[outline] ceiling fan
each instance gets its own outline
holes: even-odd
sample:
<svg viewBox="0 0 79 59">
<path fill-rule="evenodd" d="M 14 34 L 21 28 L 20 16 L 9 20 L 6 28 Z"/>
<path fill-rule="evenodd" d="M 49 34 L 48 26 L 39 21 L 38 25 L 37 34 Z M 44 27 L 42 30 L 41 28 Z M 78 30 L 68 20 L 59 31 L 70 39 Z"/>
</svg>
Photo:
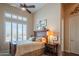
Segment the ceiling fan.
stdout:
<svg viewBox="0 0 79 59">
<path fill-rule="evenodd" d="M 23 8 L 25 8 L 27 12 L 31 14 L 31 11 L 27 8 L 35 8 L 35 5 L 28 5 L 28 6 L 24 3 L 20 3 L 20 7 Z"/>
</svg>

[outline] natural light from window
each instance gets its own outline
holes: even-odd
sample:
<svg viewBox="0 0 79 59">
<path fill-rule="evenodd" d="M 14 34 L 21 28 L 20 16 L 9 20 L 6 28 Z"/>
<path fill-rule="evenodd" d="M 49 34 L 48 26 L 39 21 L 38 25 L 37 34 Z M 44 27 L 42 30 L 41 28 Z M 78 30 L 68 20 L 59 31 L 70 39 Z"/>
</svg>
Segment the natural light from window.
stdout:
<svg viewBox="0 0 79 59">
<path fill-rule="evenodd" d="M 14 14 L 6 13 L 5 14 L 5 36 L 6 42 L 17 42 L 22 41 L 27 39 L 27 18 L 23 16 L 19 16 Z"/>
</svg>

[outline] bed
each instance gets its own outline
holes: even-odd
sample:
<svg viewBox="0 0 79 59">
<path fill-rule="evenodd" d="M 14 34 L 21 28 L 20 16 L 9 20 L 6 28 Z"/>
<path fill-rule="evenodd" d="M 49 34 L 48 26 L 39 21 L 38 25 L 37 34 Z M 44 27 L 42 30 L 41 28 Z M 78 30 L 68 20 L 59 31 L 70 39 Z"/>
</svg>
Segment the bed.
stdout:
<svg viewBox="0 0 79 59">
<path fill-rule="evenodd" d="M 10 43 L 10 54 L 14 56 L 37 56 L 43 54 L 44 52 L 45 43 L 44 42 L 40 42 L 25 40 L 27 41 L 18 42 L 17 44 L 15 43 Z"/>
<path fill-rule="evenodd" d="M 17 42 L 17 44 L 15 43 L 10 43 L 10 54 L 14 56 L 14 55 L 17 56 L 38 56 L 44 53 L 44 51 L 45 43 L 41 41 L 33 41 L 25 40 L 27 41 Z M 44 30 L 46 31 L 34 31 L 34 34 L 36 38 L 34 39 L 37 39 L 37 37 L 46 37 L 46 32 L 48 31 Z"/>
<path fill-rule="evenodd" d="M 32 55 L 39 55 L 43 54 L 44 50 L 43 52 L 44 48 L 44 43 L 42 42 L 36 42 L 28 41 L 28 40 L 24 42 L 19 42 L 17 45 L 16 51 L 15 55 L 17 56 L 26 55 L 30 56 L 30 55 L 34 56 Z M 37 50 L 38 50 L 38 51 L 37 52 Z"/>
</svg>

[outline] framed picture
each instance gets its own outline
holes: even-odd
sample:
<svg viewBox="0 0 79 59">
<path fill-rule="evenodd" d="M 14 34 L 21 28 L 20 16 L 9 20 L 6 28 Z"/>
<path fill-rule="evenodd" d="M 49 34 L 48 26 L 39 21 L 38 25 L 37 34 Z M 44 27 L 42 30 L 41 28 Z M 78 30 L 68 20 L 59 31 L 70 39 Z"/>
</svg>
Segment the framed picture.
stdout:
<svg viewBox="0 0 79 59">
<path fill-rule="evenodd" d="M 45 20 L 40 20 L 36 26 L 36 29 L 39 30 L 44 30 L 47 26 L 47 19 L 43 19 Z"/>
</svg>

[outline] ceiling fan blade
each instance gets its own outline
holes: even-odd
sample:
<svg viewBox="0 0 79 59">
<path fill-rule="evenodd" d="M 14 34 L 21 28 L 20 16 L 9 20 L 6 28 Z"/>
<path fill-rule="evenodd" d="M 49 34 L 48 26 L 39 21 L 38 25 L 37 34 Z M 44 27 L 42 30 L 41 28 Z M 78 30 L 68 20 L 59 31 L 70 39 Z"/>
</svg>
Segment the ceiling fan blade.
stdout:
<svg viewBox="0 0 79 59">
<path fill-rule="evenodd" d="M 35 5 L 27 5 L 29 6 L 25 5 L 25 8 L 35 8 Z"/>
<path fill-rule="evenodd" d="M 25 4 L 20 4 L 20 8 L 21 7 L 25 8 L 27 12 L 31 14 L 31 11 L 26 8 L 28 8 L 30 7 Z"/>
<path fill-rule="evenodd" d="M 28 9 L 25 10 L 31 14 L 31 10 L 30 12 Z"/>
<path fill-rule="evenodd" d="M 27 6 L 27 8 L 35 8 L 35 5 L 29 5 L 31 6 Z"/>
<path fill-rule="evenodd" d="M 21 7 L 30 8 L 35 8 L 35 5 L 28 5 L 28 6 L 24 3 L 25 4 L 20 4 Z"/>
<path fill-rule="evenodd" d="M 23 4 L 20 3 L 20 7 L 23 7 Z"/>
<path fill-rule="evenodd" d="M 24 7 L 28 7 L 27 6 L 24 2 Z"/>
<path fill-rule="evenodd" d="M 20 3 L 20 7 L 27 7 L 26 4 L 24 4 Z"/>
</svg>

